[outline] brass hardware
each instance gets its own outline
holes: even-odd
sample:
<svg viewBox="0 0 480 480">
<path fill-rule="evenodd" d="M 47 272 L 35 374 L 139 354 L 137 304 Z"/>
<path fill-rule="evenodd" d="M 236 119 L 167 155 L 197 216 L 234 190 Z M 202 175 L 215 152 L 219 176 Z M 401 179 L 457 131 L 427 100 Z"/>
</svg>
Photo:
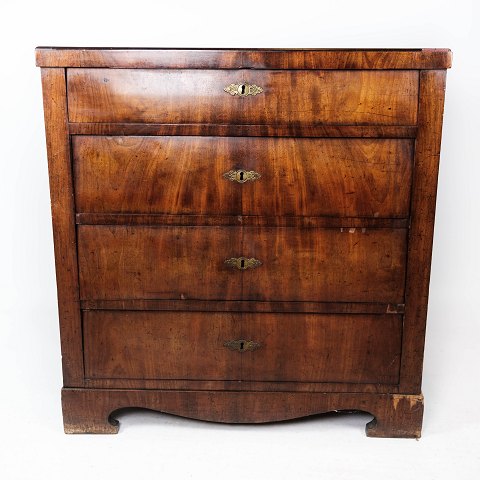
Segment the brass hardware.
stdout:
<svg viewBox="0 0 480 480">
<path fill-rule="evenodd" d="M 225 342 L 224 346 L 230 349 L 230 350 L 237 351 L 242 353 L 248 351 L 253 351 L 259 349 L 261 346 L 261 344 L 251 340 L 244 340 L 240 339 L 238 340 L 233 340 Z"/>
<path fill-rule="evenodd" d="M 250 181 L 254 181 L 262 177 L 260 174 L 254 171 L 248 171 L 241 169 L 237 170 L 231 170 L 223 174 L 223 177 L 233 182 L 244 183 Z"/>
<path fill-rule="evenodd" d="M 233 84 L 233 83 L 223 89 L 223 90 L 233 96 L 238 96 L 243 97 L 251 95 L 254 96 L 258 94 L 263 92 L 262 88 L 256 85 L 246 83 L 238 84 Z"/>
<path fill-rule="evenodd" d="M 238 257 L 238 258 L 234 257 L 227 259 L 224 263 L 234 268 L 241 270 L 245 270 L 251 268 L 253 269 L 262 265 L 262 262 L 254 258 Z"/>
</svg>

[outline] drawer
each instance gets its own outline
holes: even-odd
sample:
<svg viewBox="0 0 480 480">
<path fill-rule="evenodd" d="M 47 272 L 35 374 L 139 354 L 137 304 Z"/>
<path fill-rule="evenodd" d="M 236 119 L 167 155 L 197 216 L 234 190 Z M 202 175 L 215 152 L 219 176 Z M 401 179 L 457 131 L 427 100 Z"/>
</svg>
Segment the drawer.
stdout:
<svg viewBox="0 0 480 480">
<path fill-rule="evenodd" d="M 326 382 L 342 382 L 398 384 L 401 347 L 402 317 L 398 315 L 348 315 L 212 313 L 204 312 L 83 311 L 83 327 L 85 358 L 85 374 L 87 378 L 173 379 Z"/>
<path fill-rule="evenodd" d="M 70 68 L 67 72 L 68 113 L 70 122 L 164 123 L 173 124 L 203 123 L 214 124 L 287 124 L 404 125 L 416 125 L 418 97 L 418 70 L 380 70 L 376 71 L 358 70 L 290 70 L 193 70 Z M 254 85 L 263 89 L 259 94 L 246 96 L 232 95 L 226 91 L 230 85 Z"/>
<path fill-rule="evenodd" d="M 80 225 L 78 229 L 78 249 L 80 292 L 82 300 L 121 299 L 187 299 L 230 300 L 372 302 L 403 303 L 405 273 L 406 229 L 369 229 L 222 227 L 154 227 L 96 226 Z M 240 269 L 242 257 L 253 260 L 243 264 L 244 270 Z"/>
<path fill-rule="evenodd" d="M 202 137 L 131 137 L 73 136 L 72 143 L 74 162 L 75 200 L 77 212 L 112 213 L 270 215 L 378 217 L 395 218 L 408 216 L 412 171 L 413 141 L 409 139 L 340 139 L 282 138 Z"/>
</svg>

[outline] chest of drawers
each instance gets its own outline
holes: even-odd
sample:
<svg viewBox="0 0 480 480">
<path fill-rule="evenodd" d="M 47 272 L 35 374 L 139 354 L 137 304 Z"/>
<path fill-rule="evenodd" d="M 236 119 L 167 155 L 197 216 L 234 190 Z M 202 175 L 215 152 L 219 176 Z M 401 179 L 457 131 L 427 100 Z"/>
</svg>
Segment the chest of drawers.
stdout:
<svg viewBox="0 0 480 480">
<path fill-rule="evenodd" d="M 37 48 L 36 55 L 42 77 L 52 208 L 64 381 L 62 396 L 65 432 L 116 433 L 119 427 L 111 414 L 124 407 L 141 407 L 203 420 L 234 423 L 278 421 L 337 410 L 361 410 L 375 416 L 367 426 L 368 436 L 420 437 L 423 412 L 421 378 L 446 70 L 452 61 L 449 50 L 217 50 Z"/>
</svg>

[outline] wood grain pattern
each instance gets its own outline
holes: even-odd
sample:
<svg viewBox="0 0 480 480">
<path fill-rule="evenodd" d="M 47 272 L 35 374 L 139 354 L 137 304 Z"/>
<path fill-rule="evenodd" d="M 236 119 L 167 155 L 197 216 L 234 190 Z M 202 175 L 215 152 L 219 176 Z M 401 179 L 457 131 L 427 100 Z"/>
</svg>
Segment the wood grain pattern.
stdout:
<svg viewBox="0 0 480 480">
<path fill-rule="evenodd" d="M 313 216 L 407 217 L 409 212 L 413 143 L 409 140 L 318 139 L 185 137 L 109 137 L 73 136 L 72 143 L 74 162 L 76 211 L 94 213 L 154 213 L 159 214 Z M 223 178 L 226 172 L 240 169 L 258 172 L 261 176 L 258 180 L 239 184 Z"/>
<path fill-rule="evenodd" d="M 78 234 L 81 300 L 150 299 L 181 299 L 291 301 L 369 302 L 403 303 L 406 242 L 406 231 L 399 229 L 346 230 L 324 229 L 209 227 L 162 227 L 78 226 Z M 259 268 L 242 271 L 230 268 L 224 263 L 226 259 L 239 256 L 254 257 L 263 262 Z"/>
<path fill-rule="evenodd" d="M 398 315 L 371 316 L 361 315 L 354 316 L 330 315 L 181 312 L 85 311 L 83 317 L 86 376 L 90 378 L 117 378 L 276 381 L 380 383 L 394 384 L 398 383 L 401 345 L 402 317 Z M 238 339 L 253 340 L 261 345 L 258 350 L 241 353 L 227 349 L 224 342 Z"/>
<path fill-rule="evenodd" d="M 65 73 L 63 69 L 52 69 L 46 68 L 41 70 L 49 177 L 51 197 L 51 204 L 58 300 L 58 310 L 60 326 L 63 375 L 64 386 L 79 387 L 83 386 L 83 358 L 81 336 L 81 318 L 79 308 L 78 274 L 74 212 L 73 187 L 69 142 L 67 127 L 67 111 Z"/>
<path fill-rule="evenodd" d="M 200 123 L 269 124 L 297 123 L 302 124 L 405 125 L 415 125 L 418 100 L 418 71 L 314 71 L 206 70 L 136 70 L 95 68 L 91 69 L 67 69 L 67 80 L 69 121 L 75 122 Z M 225 86 L 246 82 L 262 87 L 264 92 L 256 96 L 234 97 L 224 91 Z"/>
<path fill-rule="evenodd" d="M 411 227 L 409 237 L 406 291 L 406 311 L 403 341 L 404 345 L 402 361 L 402 376 L 401 380 L 402 390 L 407 393 L 419 393 L 421 389 L 425 335 L 427 313 L 435 212 L 438 170 L 439 165 L 443 112 L 446 78 L 446 71 L 422 71 L 420 80 L 421 99 L 419 109 L 419 131 L 416 144 L 415 159 L 414 187 L 412 201 Z"/>
<path fill-rule="evenodd" d="M 254 228 L 244 227 L 242 250 L 245 256 L 257 258 L 263 262 L 262 267 L 244 272 L 243 295 L 245 299 L 260 301 L 277 300 L 304 301 L 403 303 L 405 272 L 406 242 L 406 231 L 399 229 L 295 229 L 266 227 L 262 228 Z"/>
<path fill-rule="evenodd" d="M 65 433 L 118 433 L 119 423 L 112 415 L 120 409 L 134 406 L 209 421 L 229 423 L 258 423 L 287 420 L 300 417 L 335 411 L 363 411 L 373 414 L 375 418 L 366 425 L 367 436 L 376 437 L 389 437 L 420 438 L 423 415 L 423 395 L 355 393 L 336 393 L 240 392 L 157 390 L 62 389 L 62 399 Z"/>
<path fill-rule="evenodd" d="M 222 176 L 231 169 L 240 152 L 233 152 L 235 146 L 231 145 L 228 138 L 220 139 L 212 137 L 106 137 L 76 136 L 72 139 L 73 145 L 76 203 L 78 212 L 194 214 L 209 215 L 242 214 L 242 190 L 234 186 Z"/>
<path fill-rule="evenodd" d="M 78 231 L 81 299 L 149 299 L 188 299 L 192 298 L 212 300 L 242 298 L 242 276 L 237 274 L 224 263 L 235 247 L 241 252 L 241 230 L 228 227 L 163 227 L 159 228 L 137 227 L 118 227 L 80 226 Z"/>
<path fill-rule="evenodd" d="M 409 207 L 413 146 L 411 140 L 314 139 L 250 139 L 246 142 L 233 138 L 232 150 L 240 154 L 233 157 L 235 167 L 259 172 L 262 176 L 260 180 L 242 185 L 242 214 L 247 215 L 259 215 L 290 216 L 294 215 L 344 217 L 406 218 L 409 213 Z"/>
<path fill-rule="evenodd" d="M 291 314 L 260 314 L 242 313 L 241 338 L 252 339 L 262 346 L 257 350 L 240 355 L 242 380 L 265 381 L 336 382 L 394 384 L 398 383 L 400 362 L 402 322 L 401 315 L 325 315 Z"/>
<path fill-rule="evenodd" d="M 155 68 L 196 68 L 227 69 L 236 68 L 277 69 L 439 69 L 450 68 L 452 56 L 450 49 L 273 49 L 162 49 L 102 48 L 75 48 L 37 47 L 36 52 L 36 66 L 65 67 Z"/>
<path fill-rule="evenodd" d="M 190 312 L 141 312 L 83 311 L 83 320 L 85 363 L 85 375 L 90 378 L 131 378 L 158 379 L 241 380 L 241 366 L 238 355 L 234 355 L 222 344 L 229 339 L 241 338 L 241 315 L 236 313 Z"/>
</svg>

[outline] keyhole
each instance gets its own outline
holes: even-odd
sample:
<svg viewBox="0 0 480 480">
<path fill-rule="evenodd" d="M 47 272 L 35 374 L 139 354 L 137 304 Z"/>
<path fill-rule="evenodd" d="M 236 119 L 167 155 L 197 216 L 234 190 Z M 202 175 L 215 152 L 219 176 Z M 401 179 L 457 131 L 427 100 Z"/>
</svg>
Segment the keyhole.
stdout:
<svg viewBox="0 0 480 480">
<path fill-rule="evenodd" d="M 240 343 L 240 350 L 243 350 L 244 348 L 244 343 L 242 340 Z"/>
<path fill-rule="evenodd" d="M 240 180 L 243 181 L 244 179 L 244 173 L 242 170 L 239 175 L 240 176 Z"/>
<path fill-rule="evenodd" d="M 243 258 L 241 261 L 241 268 L 243 269 L 245 266 L 245 261 Z"/>
<path fill-rule="evenodd" d="M 244 84 L 242 84 L 241 87 L 241 93 L 242 95 L 246 93 L 245 92 L 246 88 Z"/>
</svg>

